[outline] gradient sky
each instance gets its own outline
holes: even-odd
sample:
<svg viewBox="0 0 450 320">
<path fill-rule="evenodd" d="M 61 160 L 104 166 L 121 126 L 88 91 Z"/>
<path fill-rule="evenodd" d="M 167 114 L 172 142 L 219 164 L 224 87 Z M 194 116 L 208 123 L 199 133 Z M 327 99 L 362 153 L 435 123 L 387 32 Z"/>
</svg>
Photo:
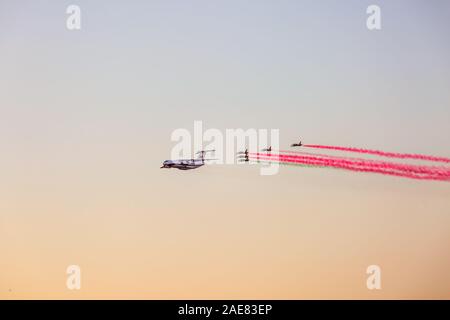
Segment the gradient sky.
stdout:
<svg viewBox="0 0 450 320">
<path fill-rule="evenodd" d="M 364 147 L 384 150 L 450 156 L 450 3 L 446 1 L 238 1 L 26 1 L 0 0 L 0 298 L 129 298 L 146 299 L 253 298 L 278 299 L 329 298 L 450 298 L 450 183 L 428 182 L 335 170 L 283 167 L 277 176 L 260 176 L 258 166 L 210 166 L 191 171 L 159 170 L 160 163 L 170 157 L 172 131 L 178 128 L 193 130 L 194 120 L 202 120 L 205 128 L 280 128 L 280 145 L 285 147 L 300 138 L 309 143 Z M 66 266 L 77 263 L 82 269 L 82 290 L 73 292 L 66 288 Z M 366 287 L 366 268 L 375 263 L 382 269 L 382 291 L 369 291 Z M 382 30 L 370 32 L 366 27 L 366 7 L 372 4 L 381 6 Z M 81 6 L 82 30 L 66 30 L 66 7 L 72 3 Z"/>
</svg>

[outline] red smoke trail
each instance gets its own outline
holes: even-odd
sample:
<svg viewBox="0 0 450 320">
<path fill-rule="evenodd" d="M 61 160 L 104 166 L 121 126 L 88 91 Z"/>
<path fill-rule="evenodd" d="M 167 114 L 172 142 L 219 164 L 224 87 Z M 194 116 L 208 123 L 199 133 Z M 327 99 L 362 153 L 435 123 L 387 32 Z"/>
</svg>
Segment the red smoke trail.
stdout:
<svg viewBox="0 0 450 320">
<path fill-rule="evenodd" d="M 331 168 L 323 165 L 313 165 L 298 163 L 283 162 L 279 162 L 277 161 L 279 164 L 284 165 L 295 166 L 307 168 Z M 273 163 L 276 161 L 270 160 L 258 159 L 260 160 L 252 160 L 252 163 Z"/>
<path fill-rule="evenodd" d="M 375 162 L 378 160 L 360 158 L 352 157 L 348 157 L 332 155 L 308 152 L 302 151 L 282 150 L 278 150 L 279 153 L 284 154 L 291 154 L 304 155 L 317 156 L 325 158 L 330 158 L 346 160 L 355 160 L 368 161 Z"/>
<path fill-rule="evenodd" d="M 450 163 L 450 158 L 432 156 L 417 154 L 409 154 L 399 153 L 387 152 L 375 150 L 362 149 L 358 148 L 344 147 L 335 146 L 313 145 L 303 145 L 304 147 L 320 149 L 326 149 L 343 151 L 370 154 L 386 157 L 406 159 L 406 158 L 411 159 L 431 161 L 439 162 Z"/>
<path fill-rule="evenodd" d="M 327 159 L 330 161 L 354 166 L 379 168 L 383 169 L 396 170 L 421 174 L 425 174 L 438 175 L 445 177 L 450 177 L 450 168 L 436 167 L 425 166 L 409 165 L 388 162 L 376 161 L 372 161 L 360 160 L 354 161 L 350 159 Z M 299 156 L 281 155 L 281 157 L 294 160 L 298 159 L 305 160 L 322 160 L 328 158 Z"/>
<path fill-rule="evenodd" d="M 351 161 L 362 161 L 367 164 L 369 163 L 374 164 L 378 164 L 382 166 L 386 164 L 402 165 L 398 163 L 389 162 L 378 160 L 361 158 L 353 157 L 347 157 L 317 153 L 313 153 L 301 151 L 283 150 L 279 150 L 278 152 L 282 153 L 301 155 L 318 156 L 316 157 L 335 159 Z M 433 170 L 437 172 L 442 171 L 445 175 L 448 171 L 450 174 L 450 168 L 443 166 L 415 165 L 411 165 L 405 164 L 401 166 L 403 166 L 406 168 L 412 168 L 409 170 L 413 170 L 416 168 L 423 168 L 428 171 L 429 170 Z"/>
<path fill-rule="evenodd" d="M 282 159 L 293 160 L 309 160 L 318 161 L 327 160 L 331 163 L 339 163 L 352 166 L 363 167 L 369 167 L 409 172 L 421 174 L 426 174 L 437 175 L 445 177 L 450 177 L 450 168 L 425 166 L 410 165 L 387 162 L 379 161 L 374 161 L 362 159 L 340 158 L 331 158 L 320 156 L 308 156 L 292 155 L 278 154 L 280 155 L 273 155 Z M 265 155 L 258 152 L 258 156 Z"/>
<path fill-rule="evenodd" d="M 415 179 L 426 180 L 432 180 L 449 181 L 448 177 L 443 177 L 435 175 L 419 175 L 411 173 L 394 171 L 390 170 L 385 170 L 374 168 L 357 167 L 353 167 L 348 165 L 340 164 L 327 163 L 327 161 L 320 161 L 298 160 L 280 160 L 276 158 L 272 157 L 268 157 L 262 160 L 271 160 L 280 161 L 280 163 L 297 163 L 310 165 L 317 166 L 323 166 L 361 172 L 367 172 L 384 174 Z"/>
<path fill-rule="evenodd" d="M 344 163 L 340 163 L 340 161 L 335 161 L 328 159 L 323 158 L 311 159 L 312 157 L 302 157 L 306 159 L 302 159 L 300 156 L 298 159 L 294 159 L 280 155 L 261 154 L 257 153 L 252 155 L 252 158 L 256 156 L 258 159 L 267 160 L 273 160 L 283 162 L 294 163 L 298 163 L 311 165 L 318 166 L 324 166 L 338 168 L 352 171 L 377 173 L 415 179 L 426 180 L 433 180 L 448 181 L 450 180 L 448 176 L 442 176 L 433 174 L 419 175 L 421 174 L 384 169 L 374 167 L 370 167 L 356 166 Z"/>
</svg>

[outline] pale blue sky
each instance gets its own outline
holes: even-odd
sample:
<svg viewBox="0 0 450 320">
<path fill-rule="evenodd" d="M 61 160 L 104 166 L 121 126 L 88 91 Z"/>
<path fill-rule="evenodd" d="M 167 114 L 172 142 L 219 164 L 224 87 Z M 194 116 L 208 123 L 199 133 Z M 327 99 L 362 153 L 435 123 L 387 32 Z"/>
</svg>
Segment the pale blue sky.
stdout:
<svg viewBox="0 0 450 320">
<path fill-rule="evenodd" d="M 439 151 L 440 146 L 449 144 L 449 120 L 450 46 L 447 35 L 450 25 L 450 4 L 445 1 L 434 1 L 432 6 L 426 1 L 377 1 L 382 10 L 382 31 L 369 32 L 365 26 L 367 1 L 222 1 L 213 2 L 207 1 L 76 1 L 82 10 L 82 31 L 70 33 L 65 27 L 65 8 L 71 1 L 1 1 L 0 23 L 1 75 L 6 112 L 12 116 L 22 108 L 30 108 L 35 120 L 60 115 L 59 121 L 67 122 L 69 127 L 87 116 L 95 122 L 106 116 L 149 131 L 149 123 L 160 140 L 167 138 L 173 128 L 190 127 L 195 119 L 202 120 L 211 127 L 248 127 L 281 128 L 281 137 L 289 140 L 300 135 L 309 141 L 351 144 L 406 149 L 418 147 L 416 151 Z M 38 120 L 26 126 L 31 130 L 40 124 Z"/>
</svg>

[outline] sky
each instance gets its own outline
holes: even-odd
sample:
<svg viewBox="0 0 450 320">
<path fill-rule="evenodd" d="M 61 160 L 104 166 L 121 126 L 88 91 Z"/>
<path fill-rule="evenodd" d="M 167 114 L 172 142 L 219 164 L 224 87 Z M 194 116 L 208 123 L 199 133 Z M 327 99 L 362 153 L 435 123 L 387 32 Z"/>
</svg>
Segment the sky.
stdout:
<svg viewBox="0 0 450 320">
<path fill-rule="evenodd" d="M 160 170 L 161 162 L 168 159 L 175 144 L 169 137 L 178 128 L 193 130 L 194 120 L 202 121 L 205 128 L 248 128 L 279 129 L 281 148 L 301 139 L 307 143 L 363 147 L 391 151 L 450 156 L 450 41 L 450 3 L 446 1 L 329 1 L 88 1 L 0 0 L 0 299 L 218 299 L 401 299 L 450 299 L 450 184 L 316 168 L 281 167 L 278 175 L 261 176 L 257 165 L 210 165 L 192 171 Z M 81 30 L 66 29 L 66 8 L 74 3 L 81 8 Z M 366 28 L 367 6 L 374 4 L 381 8 L 381 30 L 371 31 Z M 373 264 L 380 266 L 382 290 L 368 290 L 366 268 Z M 81 266 L 81 290 L 68 290 L 66 268 L 70 265 Z"/>
</svg>

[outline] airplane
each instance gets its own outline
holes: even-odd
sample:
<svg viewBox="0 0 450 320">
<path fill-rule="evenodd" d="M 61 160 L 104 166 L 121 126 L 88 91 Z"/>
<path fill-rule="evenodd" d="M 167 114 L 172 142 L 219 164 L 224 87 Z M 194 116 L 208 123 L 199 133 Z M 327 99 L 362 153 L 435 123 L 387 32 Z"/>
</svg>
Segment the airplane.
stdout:
<svg viewBox="0 0 450 320">
<path fill-rule="evenodd" d="M 248 149 L 245 149 L 245 151 L 241 151 L 237 153 L 240 155 L 245 154 L 243 155 L 248 156 Z"/>
<path fill-rule="evenodd" d="M 238 157 L 241 162 L 249 162 L 248 152 L 248 148 L 247 150 L 246 148 L 244 152 L 239 152 L 237 153 L 241 156 Z M 242 156 L 243 155 L 245 156 Z"/>
<path fill-rule="evenodd" d="M 271 146 L 269 146 L 269 148 L 262 149 L 262 151 L 264 151 L 271 152 L 272 150 Z"/>
<path fill-rule="evenodd" d="M 198 168 L 204 165 L 206 160 L 216 160 L 214 159 L 205 159 L 204 157 L 207 152 L 213 152 L 216 150 L 203 150 L 196 153 L 200 156 L 196 159 L 189 159 L 169 160 L 165 160 L 160 168 L 168 168 L 166 169 L 175 168 L 181 170 L 189 170 Z"/>
<path fill-rule="evenodd" d="M 298 147 L 302 146 L 302 142 L 300 140 L 299 143 L 295 143 L 291 144 L 291 147 Z"/>
</svg>

